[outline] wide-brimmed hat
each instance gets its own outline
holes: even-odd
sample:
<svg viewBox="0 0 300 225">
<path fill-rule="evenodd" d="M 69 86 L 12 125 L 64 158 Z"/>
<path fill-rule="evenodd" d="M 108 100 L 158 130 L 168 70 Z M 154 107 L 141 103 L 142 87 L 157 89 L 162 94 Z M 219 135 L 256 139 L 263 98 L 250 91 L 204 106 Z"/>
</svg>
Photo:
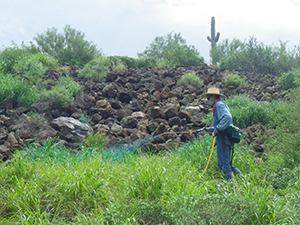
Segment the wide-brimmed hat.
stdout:
<svg viewBox="0 0 300 225">
<path fill-rule="evenodd" d="M 207 97 L 207 95 L 217 95 L 222 96 L 224 95 L 220 94 L 220 90 L 217 88 L 209 88 L 207 92 L 207 93 L 202 94 L 201 97 L 204 98 L 202 97 Z"/>
</svg>

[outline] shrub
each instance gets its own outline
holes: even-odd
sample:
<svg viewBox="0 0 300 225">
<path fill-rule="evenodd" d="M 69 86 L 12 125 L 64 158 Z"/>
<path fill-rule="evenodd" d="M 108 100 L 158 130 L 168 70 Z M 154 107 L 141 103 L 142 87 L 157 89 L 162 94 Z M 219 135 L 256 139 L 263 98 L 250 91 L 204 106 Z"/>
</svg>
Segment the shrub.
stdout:
<svg viewBox="0 0 300 225">
<path fill-rule="evenodd" d="M 300 87 L 298 87 L 287 94 L 289 101 L 282 102 L 279 106 L 280 111 L 281 109 L 281 114 L 275 117 L 272 124 L 275 127 L 274 132 L 275 136 L 271 139 L 268 145 L 271 152 L 274 157 L 279 157 L 284 160 L 284 166 L 292 169 L 293 168 L 299 165 L 300 161 L 299 147 L 300 145 L 300 134 L 299 130 L 300 124 L 299 116 L 300 104 Z"/>
<path fill-rule="evenodd" d="M 276 74 L 275 61 L 275 55 L 273 54 L 273 50 L 271 46 L 266 46 L 262 43 L 257 42 L 256 38 L 251 37 L 247 43 L 245 48 L 233 55 L 227 58 L 223 58 L 221 61 L 220 66 L 221 69 L 235 70 L 242 71 L 246 71 L 260 73 L 267 73 Z"/>
<path fill-rule="evenodd" d="M 63 33 L 59 33 L 57 28 L 48 29 L 45 33 L 38 34 L 34 39 L 40 51 L 49 55 L 57 59 L 61 65 L 68 63 L 71 65 L 76 65 L 83 66 L 97 56 L 101 55 L 101 51 L 97 49 L 96 45 L 92 44 L 92 42 L 85 40 L 85 34 L 80 31 L 74 29 L 69 25 L 65 25 Z"/>
<path fill-rule="evenodd" d="M 39 100 L 48 102 L 52 105 L 55 105 L 60 107 L 65 108 L 74 101 L 73 93 L 65 87 L 60 85 L 56 85 L 50 90 L 42 90 L 39 94 Z"/>
<path fill-rule="evenodd" d="M 278 81 L 278 82 L 281 86 L 284 89 L 288 89 L 293 88 L 297 86 L 300 86 L 300 68 L 298 69 L 292 69 L 292 70 L 285 73 L 282 73 Z"/>
<path fill-rule="evenodd" d="M 109 59 L 115 64 L 119 61 L 120 61 L 128 68 L 138 68 L 149 67 L 153 67 L 157 66 L 157 61 L 155 58 L 151 57 L 139 58 L 137 59 L 125 56 L 109 56 Z"/>
<path fill-rule="evenodd" d="M 191 85 L 197 88 L 201 88 L 203 85 L 203 81 L 201 80 L 200 79 L 196 74 L 197 73 L 188 73 L 184 74 L 180 80 L 178 80 L 177 84 L 181 86 L 187 87 L 185 86 L 190 85 Z"/>
<path fill-rule="evenodd" d="M 256 72 L 259 73 L 268 73 L 276 75 L 279 75 L 284 72 L 287 72 L 293 68 L 300 68 L 300 46 L 294 46 L 292 50 L 287 49 L 286 44 L 287 42 L 280 41 L 280 46 L 274 46 L 264 45 L 263 43 L 259 43 L 256 38 L 250 37 L 247 43 L 242 43 L 238 40 L 234 40 L 229 45 L 227 40 L 220 45 L 217 45 L 215 52 L 211 53 L 219 55 L 220 67 L 222 69 Z"/>
<path fill-rule="evenodd" d="M 109 72 L 109 67 L 112 66 L 111 60 L 109 58 L 105 57 L 97 57 L 86 65 L 85 65 L 83 69 L 79 70 L 79 74 L 78 76 L 82 78 L 97 80 L 99 81 L 100 80 L 104 77 L 106 77 Z"/>
<path fill-rule="evenodd" d="M 19 60 L 14 66 L 14 71 L 17 73 L 22 75 L 25 79 L 29 81 L 30 84 L 35 84 L 39 83 L 44 76 L 47 70 L 47 68 L 43 67 L 42 63 L 41 63 L 34 57 L 30 56 Z"/>
<path fill-rule="evenodd" d="M 152 43 L 146 49 L 143 53 L 139 53 L 138 56 L 140 58 L 154 58 L 158 61 L 163 60 L 161 61 L 166 61 L 166 65 L 181 66 L 193 66 L 198 65 L 204 62 L 204 60 L 194 46 L 188 46 L 183 38 L 182 38 L 180 33 L 176 34 L 170 33 L 165 36 L 160 37 L 156 37 Z"/>
<path fill-rule="evenodd" d="M 245 81 L 246 78 L 242 78 L 237 74 L 232 75 L 228 74 L 225 79 L 225 85 L 229 87 L 231 86 L 236 88 L 237 87 L 241 86 Z"/>
<path fill-rule="evenodd" d="M 61 76 L 59 79 L 59 85 L 64 87 L 70 92 L 73 97 L 75 97 L 78 91 L 81 87 L 81 86 L 74 81 L 71 77 L 67 76 Z"/>
<path fill-rule="evenodd" d="M 42 63 L 43 67 L 47 68 L 48 69 L 56 69 L 59 65 L 58 61 L 52 57 L 45 54 L 40 53 L 36 54 L 35 54 L 31 56 L 39 62 Z"/>
<path fill-rule="evenodd" d="M 1 102 L 7 99 L 12 98 L 16 99 L 20 105 L 22 105 L 28 107 L 37 102 L 36 92 L 37 91 L 25 82 L 18 76 L 6 75 L 7 76 L 1 75 L 0 76 L 0 102 Z"/>
<path fill-rule="evenodd" d="M 157 66 L 158 63 L 156 59 L 152 57 L 147 57 L 149 58 L 142 58 L 136 59 L 136 67 L 138 68 L 149 67 L 153 67 Z"/>
<path fill-rule="evenodd" d="M 13 47 L 9 47 L 4 49 L 0 54 L 0 72 L 4 74 L 15 73 L 14 68 L 15 64 L 17 64 L 17 62 L 25 57 L 29 54 L 27 50 L 19 48 L 20 47 L 15 46 Z"/>
<path fill-rule="evenodd" d="M 230 97 L 230 98 L 226 100 L 226 103 L 230 109 L 232 114 L 233 122 L 235 125 L 241 128 L 245 128 L 252 125 L 257 123 L 261 123 L 266 125 L 270 123 L 278 111 L 276 102 L 270 103 L 266 103 L 256 102 L 251 99 L 247 96 L 242 95 L 240 96 Z"/>
<path fill-rule="evenodd" d="M 226 39 L 220 43 L 216 43 L 218 44 L 213 48 L 210 49 L 210 57 L 214 59 L 215 63 L 219 63 L 222 58 L 226 58 L 231 56 L 235 54 L 245 47 L 245 44 L 239 40 L 234 38 L 230 43 L 228 39 Z"/>
</svg>

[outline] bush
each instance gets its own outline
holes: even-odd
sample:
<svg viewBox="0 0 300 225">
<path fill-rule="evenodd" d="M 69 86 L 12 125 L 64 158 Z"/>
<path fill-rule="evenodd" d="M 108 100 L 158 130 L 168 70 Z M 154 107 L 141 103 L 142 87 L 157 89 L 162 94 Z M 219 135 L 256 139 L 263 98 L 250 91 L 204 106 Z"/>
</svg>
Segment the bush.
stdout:
<svg viewBox="0 0 300 225">
<path fill-rule="evenodd" d="M 233 55 L 242 50 L 245 46 L 245 44 L 239 40 L 237 39 L 233 39 L 230 43 L 228 39 L 226 39 L 220 43 L 216 43 L 218 44 L 213 48 L 210 49 L 210 57 L 215 60 L 214 61 L 213 64 L 215 64 L 219 63 L 222 58 L 227 58 Z"/>
<path fill-rule="evenodd" d="M 230 97 L 230 98 L 226 100 L 226 103 L 230 109 L 232 114 L 233 122 L 235 125 L 241 128 L 245 128 L 254 124 L 259 123 L 266 125 L 270 123 L 278 112 L 276 103 L 266 103 L 256 102 L 251 99 L 247 96 L 242 95 L 240 96 Z"/>
<path fill-rule="evenodd" d="M 27 50 L 19 48 L 20 47 L 15 46 L 13 47 L 9 47 L 4 49 L 0 54 L 0 73 L 6 74 L 10 74 L 15 73 L 14 67 L 18 62 L 20 60 L 27 56 L 29 53 Z"/>
<path fill-rule="evenodd" d="M 157 66 L 158 63 L 156 59 L 152 57 L 142 58 L 137 59 L 125 56 L 110 56 L 108 57 L 112 62 L 113 64 L 117 64 L 118 61 L 120 61 L 128 68 L 138 68 L 149 67 L 153 67 Z"/>
<path fill-rule="evenodd" d="M 156 37 L 152 43 L 146 49 L 143 53 L 139 53 L 138 56 L 140 58 L 154 58 L 158 61 L 165 61 L 165 65 L 180 66 L 193 66 L 198 65 L 204 62 L 204 60 L 194 46 L 188 46 L 183 38 L 182 38 L 180 33 L 176 34 L 171 33 L 161 37 Z"/>
<path fill-rule="evenodd" d="M 177 84 L 181 86 L 186 87 L 187 85 L 191 85 L 197 88 L 201 88 L 203 85 L 203 81 L 201 80 L 200 79 L 196 74 L 197 73 L 187 73 L 185 74 L 184 74 L 180 80 L 178 80 Z"/>
<path fill-rule="evenodd" d="M 97 49 L 96 45 L 92 44 L 92 42 L 85 40 L 85 34 L 80 31 L 74 29 L 69 25 L 65 25 L 63 33 L 59 33 L 57 28 L 48 29 L 45 33 L 39 34 L 33 38 L 39 48 L 40 52 L 45 53 L 57 59 L 61 65 L 68 63 L 71 65 L 83 66 L 97 56 L 101 55 L 101 51 Z"/>
<path fill-rule="evenodd" d="M 22 75 L 30 84 L 35 84 L 39 83 L 44 76 L 47 70 L 47 68 L 43 67 L 42 63 L 37 60 L 34 56 L 28 56 L 28 57 L 21 59 L 14 65 L 14 72 L 15 72 Z"/>
<path fill-rule="evenodd" d="M 285 89 L 295 88 L 296 86 L 300 86 L 300 68 L 298 69 L 292 69 L 292 70 L 285 73 L 282 73 L 278 81 L 278 82 L 284 90 Z"/>
<path fill-rule="evenodd" d="M 244 83 L 246 78 L 242 78 L 237 74 L 232 75 L 228 74 L 225 79 L 225 85 L 229 87 L 231 86 L 236 88 L 240 86 Z"/>
<path fill-rule="evenodd" d="M 75 82 L 74 82 L 72 78 L 68 76 L 64 77 L 65 76 L 61 76 L 59 79 L 59 81 L 58 85 L 62 86 L 68 90 L 71 94 L 74 98 L 75 97 L 78 91 L 82 86 L 81 86 Z"/>
<path fill-rule="evenodd" d="M 65 87 L 64 86 L 56 85 L 50 90 L 42 90 L 39 94 L 39 101 L 44 101 L 48 102 L 52 105 L 55 105 L 60 107 L 65 108 L 74 101 L 73 93 Z"/>
<path fill-rule="evenodd" d="M 7 76 L 1 75 L 0 76 L 0 102 L 1 102 L 7 99 L 12 98 L 16 99 L 19 104 L 26 107 L 30 107 L 33 104 L 37 102 L 36 92 L 37 91 L 25 82 L 18 76 L 6 75 Z"/>
<path fill-rule="evenodd" d="M 52 57 L 45 54 L 39 53 L 33 55 L 31 56 L 39 62 L 42 63 L 43 67 L 49 69 L 53 69 L 53 70 L 57 68 L 59 65 L 58 61 Z"/>
<path fill-rule="evenodd" d="M 106 77 L 109 72 L 109 67 L 112 66 L 112 63 L 110 59 L 106 57 L 98 57 L 96 58 L 87 64 L 85 65 L 83 69 L 79 70 L 79 74 L 78 77 L 89 79 L 98 80 L 98 81 L 102 79 L 104 77 Z"/>
<path fill-rule="evenodd" d="M 223 69 L 233 70 L 254 72 L 263 74 L 268 73 L 276 75 L 279 75 L 284 72 L 287 72 L 293 68 L 300 68 L 300 47 L 296 46 L 291 50 L 287 49 L 286 44 L 287 42 L 280 41 L 280 46 L 268 46 L 258 42 L 256 38 L 250 37 L 247 43 L 242 44 L 240 41 L 235 40 L 229 44 L 226 42 L 221 45 L 217 46 L 215 51 L 210 54 L 216 54 L 221 56 L 217 59 L 220 61 L 220 68 Z"/>
<path fill-rule="evenodd" d="M 275 117 L 272 124 L 275 127 L 274 132 L 275 136 L 269 141 L 270 143 L 268 144 L 270 152 L 272 153 L 273 157 L 279 157 L 284 160 L 284 166 L 285 166 L 291 169 L 299 165 L 300 161 L 299 147 L 300 145 L 300 133 L 299 129 L 300 125 L 299 115 L 300 105 L 300 86 L 290 92 L 287 96 L 289 100 L 281 103 L 279 107 L 282 113 Z"/>
<path fill-rule="evenodd" d="M 275 55 L 273 54 L 273 50 L 271 46 L 266 46 L 262 43 L 258 43 L 254 37 L 251 37 L 245 48 L 233 55 L 227 58 L 223 58 L 221 61 L 220 66 L 221 69 L 235 70 L 242 71 L 246 71 L 258 73 L 265 73 L 276 74 L 275 61 Z"/>
</svg>

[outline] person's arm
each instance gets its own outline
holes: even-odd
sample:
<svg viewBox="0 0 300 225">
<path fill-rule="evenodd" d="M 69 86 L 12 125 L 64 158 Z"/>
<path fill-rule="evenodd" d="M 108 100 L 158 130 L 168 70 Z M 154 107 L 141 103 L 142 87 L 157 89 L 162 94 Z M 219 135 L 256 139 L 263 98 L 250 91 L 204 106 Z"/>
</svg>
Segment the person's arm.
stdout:
<svg viewBox="0 0 300 225">
<path fill-rule="evenodd" d="M 217 124 L 215 124 L 215 128 L 219 131 L 222 131 L 228 128 L 232 122 L 232 117 L 229 109 L 225 104 L 220 102 L 220 104 L 217 103 L 215 112 L 217 117 L 219 119 Z"/>
</svg>

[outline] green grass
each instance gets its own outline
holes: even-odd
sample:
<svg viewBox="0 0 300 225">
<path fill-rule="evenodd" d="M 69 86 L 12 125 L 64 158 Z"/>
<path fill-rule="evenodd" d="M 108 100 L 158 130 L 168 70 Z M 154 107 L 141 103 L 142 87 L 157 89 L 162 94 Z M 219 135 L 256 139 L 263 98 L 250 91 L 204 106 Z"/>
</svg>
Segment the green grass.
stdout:
<svg viewBox="0 0 300 225">
<path fill-rule="evenodd" d="M 240 178 L 236 178 L 229 182 L 224 181 L 216 164 L 216 154 L 215 150 L 207 172 L 202 176 L 205 167 L 209 156 L 212 143 L 212 138 L 207 135 L 170 152 L 162 154 L 138 154 L 130 153 L 122 154 L 121 150 L 112 152 L 104 149 L 91 149 L 83 147 L 76 153 L 51 141 L 41 146 L 30 146 L 23 151 L 15 153 L 13 161 L 0 164 L 0 223 L 7 224 L 177 224 L 296 224 L 300 222 L 299 198 L 300 190 L 299 176 L 300 167 L 295 168 L 289 178 L 287 187 L 274 187 L 267 162 L 258 162 L 247 150 L 246 146 L 236 145 L 234 163 L 245 174 Z"/>
</svg>

